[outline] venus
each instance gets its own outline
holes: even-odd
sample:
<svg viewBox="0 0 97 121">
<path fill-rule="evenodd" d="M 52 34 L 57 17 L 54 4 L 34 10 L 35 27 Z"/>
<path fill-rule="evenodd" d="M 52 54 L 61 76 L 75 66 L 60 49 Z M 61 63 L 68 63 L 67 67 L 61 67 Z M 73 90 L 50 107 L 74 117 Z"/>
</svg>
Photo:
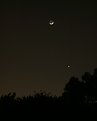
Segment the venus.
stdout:
<svg viewBox="0 0 97 121">
<path fill-rule="evenodd" d="M 69 68 L 70 68 L 70 65 L 66 66 Z"/>
</svg>

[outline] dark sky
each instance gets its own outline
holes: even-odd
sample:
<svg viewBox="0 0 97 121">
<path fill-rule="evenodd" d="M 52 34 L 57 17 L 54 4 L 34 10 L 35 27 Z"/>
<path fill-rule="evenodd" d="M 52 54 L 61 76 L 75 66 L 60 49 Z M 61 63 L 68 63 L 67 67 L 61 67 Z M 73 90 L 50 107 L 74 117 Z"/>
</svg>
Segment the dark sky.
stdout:
<svg viewBox="0 0 97 121">
<path fill-rule="evenodd" d="M 53 94 L 60 95 L 62 92 L 65 85 L 71 76 L 75 76 L 79 77 L 86 71 L 90 72 L 94 70 L 93 69 L 97 67 L 97 22 L 96 3 L 81 3 L 81 1 L 70 1 L 70 0 L 62 2 L 59 0 L 59 2 L 55 1 L 43 1 L 31 0 L 33 1 L 28 0 L 21 2 L 17 0 L 12 2 L 9 1 L 0 3 L 0 94 L 4 94 L 14 90 L 18 96 L 28 95 L 35 91 L 44 90 Z M 50 20 L 54 20 L 55 24 L 52 26 L 48 25 Z M 70 64 L 70 68 L 66 67 Z"/>
</svg>

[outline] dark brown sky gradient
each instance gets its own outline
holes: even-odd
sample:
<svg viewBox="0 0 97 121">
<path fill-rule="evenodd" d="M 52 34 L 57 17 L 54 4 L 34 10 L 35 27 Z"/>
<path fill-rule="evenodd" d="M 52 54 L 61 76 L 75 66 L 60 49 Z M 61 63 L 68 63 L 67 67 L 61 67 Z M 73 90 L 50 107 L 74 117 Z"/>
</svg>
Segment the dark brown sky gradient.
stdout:
<svg viewBox="0 0 97 121">
<path fill-rule="evenodd" d="M 9 1 L 1 3 L 0 12 L 0 93 L 6 93 L 10 91 L 15 91 L 18 96 L 31 94 L 34 91 L 45 90 L 53 94 L 60 95 L 62 92 L 64 87 L 68 80 L 72 76 L 80 76 L 86 71 L 92 71 L 97 65 L 97 19 L 96 8 L 95 3 L 81 3 L 81 1 L 77 1 L 59 2 L 52 1 L 44 2 L 45 1 L 38 2 L 40 1 L 33 2 L 29 0 L 21 2 L 19 1 L 9 2 Z M 49 24 L 49 19 L 53 19 L 55 23 L 52 27 Z M 72 67 L 67 68 L 68 64 Z"/>
</svg>

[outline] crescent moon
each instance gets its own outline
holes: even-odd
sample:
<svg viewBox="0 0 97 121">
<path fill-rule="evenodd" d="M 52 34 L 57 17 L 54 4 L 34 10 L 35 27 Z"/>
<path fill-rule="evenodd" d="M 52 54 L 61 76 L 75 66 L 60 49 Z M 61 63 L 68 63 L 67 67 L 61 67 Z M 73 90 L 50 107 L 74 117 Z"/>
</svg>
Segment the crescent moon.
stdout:
<svg viewBox="0 0 97 121">
<path fill-rule="evenodd" d="M 49 22 L 50 25 L 53 25 L 54 23 L 53 19 L 52 21 L 51 19 Z"/>
</svg>

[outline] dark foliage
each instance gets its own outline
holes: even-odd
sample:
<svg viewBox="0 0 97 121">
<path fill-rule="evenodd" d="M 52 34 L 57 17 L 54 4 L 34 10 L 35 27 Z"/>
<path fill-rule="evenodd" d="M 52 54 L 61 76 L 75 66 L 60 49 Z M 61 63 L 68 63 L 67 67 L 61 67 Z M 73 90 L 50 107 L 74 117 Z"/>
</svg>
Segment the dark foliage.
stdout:
<svg viewBox="0 0 97 121">
<path fill-rule="evenodd" d="M 66 85 L 63 92 L 62 96 L 58 97 L 56 96 L 52 96 L 48 93 L 42 92 L 42 91 L 31 96 L 21 97 L 20 99 L 18 96 L 17 98 L 15 93 L 9 93 L 6 95 L 2 95 L 0 98 L 0 116 L 4 118 L 11 118 L 14 116 L 15 119 L 22 118 L 22 120 L 27 118 L 27 120 L 31 120 L 29 119 L 36 120 L 50 120 L 57 121 L 55 120 L 62 121 L 67 118 L 77 118 L 78 115 L 81 118 L 85 117 L 90 118 L 90 117 L 92 118 L 97 115 L 97 69 L 95 69 L 93 74 L 91 75 L 90 73 L 86 72 L 85 73 L 82 77 L 82 80 L 77 79 L 79 78 L 73 77 L 72 77 Z"/>
</svg>

